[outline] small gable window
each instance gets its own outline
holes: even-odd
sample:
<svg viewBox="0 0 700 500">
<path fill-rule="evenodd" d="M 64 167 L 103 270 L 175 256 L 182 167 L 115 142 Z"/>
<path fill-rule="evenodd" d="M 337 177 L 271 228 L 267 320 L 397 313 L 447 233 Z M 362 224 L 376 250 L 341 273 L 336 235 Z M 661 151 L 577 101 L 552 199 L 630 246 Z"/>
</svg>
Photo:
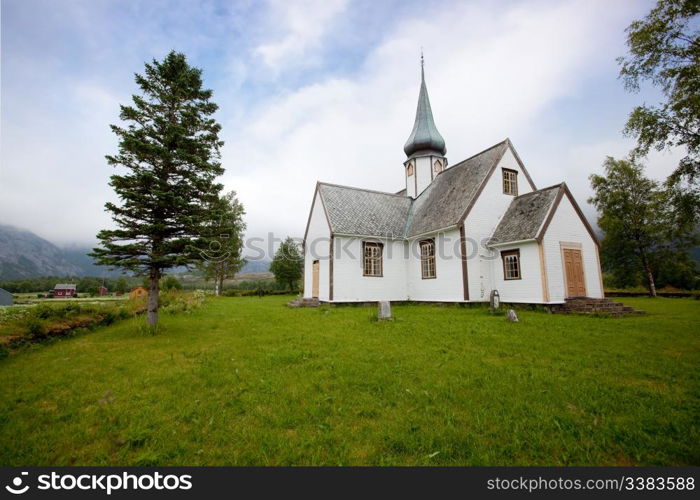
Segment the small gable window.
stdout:
<svg viewBox="0 0 700 500">
<path fill-rule="evenodd" d="M 383 276 L 383 244 L 376 242 L 363 242 L 363 276 L 378 277 Z"/>
<path fill-rule="evenodd" d="M 502 251 L 501 254 L 503 264 L 504 280 L 514 280 L 521 279 L 520 256 L 519 250 Z"/>
<path fill-rule="evenodd" d="M 435 252 L 435 239 L 427 239 L 429 240 L 424 240 L 419 243 L 420 247 L 421 263 L 421 275 L 422 279 L 430 279 L 436 277 Z"/>
<path fill-rule="evenodd" d="M 503 175 L 503 193 L 509 195 L 518 196 L 517 179 L 517 171 L 508 169 L 502 169 Z"/>
<path fill-rule="evenodd" d="M 433 167 L 434 171 L 436 174 L 441 172 L 443 168 L 442 163 L 438 160 L 436 160 Z"/>
<path fill-rule="evenodd" d="M 414 168 L 413 163 L 409 163 L 407 166 L 407 176 L 412 176 L 414 173 Z"/>
</svg>

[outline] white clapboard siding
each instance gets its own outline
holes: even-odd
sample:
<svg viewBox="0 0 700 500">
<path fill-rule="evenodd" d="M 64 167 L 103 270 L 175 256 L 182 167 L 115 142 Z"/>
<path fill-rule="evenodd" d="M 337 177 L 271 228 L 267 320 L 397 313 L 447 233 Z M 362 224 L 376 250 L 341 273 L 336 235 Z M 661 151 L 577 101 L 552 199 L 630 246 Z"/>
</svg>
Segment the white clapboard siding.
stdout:
<svg viewBox="0 0 700 500">
<path fill-rule="evenodd" d="M 603 292 L 601 285 L 601 273 L 596 245 L 567 196 L 563 196 L 559 205 L 547 229 L 543 238 L 544 257 L 547 273 L 550 302 L 557 303 L 563 302 L 566 297 L 563 258 L 561 250 L 561 243 L 577 243 L 581 244 L 582 255 L 587 296 L 594 298 L 603 298 Z"/>
<path fill-rule="evenodd" d="M 335 235 L 333 270 L 334 275 L 333 284 L 333 302 L 357 302 L 387 300 L 407 300 L 406 283 L 406 242 L 402 240 L 391 240 L 372 238 L 365 238 Z M 383 243 L 383 273 L 382 277 L 364 276 L 363 269 L 362 241 L 375 241 Z"/>
<path fill-rule="evenodd" d="M 465 222 L 466 250 L 468 266 L 468 277 L 470 301 L 488 301 L 490 290 L 486 290 L 482 279 L 484 260 L 480 255 L 492 253 L 485 245 L 515 196 L 503 194 L 502 177 L 502 167 L 517 171 L 518 194 L 520 195 L 533 191 L 510 148 L 505 153 L 474 205 Z M 492 277 L 498 277 L 500 258 L 496 255 L 491 261 L 489 268 Z"/>
<path fill-rule="evenodd" d="M 313 260 L 319 260 L 320 267 L 319 280 L 319 299 L 323 301 L 329 301 L 329 271 L 330 239 L 331 233 L 320 197 L 320 193 L 317 190 L 315 197 L 307 231 L 304 248 L 304 297 L 308 298 L 312 297 L 312 286 Z"/>
</svg>

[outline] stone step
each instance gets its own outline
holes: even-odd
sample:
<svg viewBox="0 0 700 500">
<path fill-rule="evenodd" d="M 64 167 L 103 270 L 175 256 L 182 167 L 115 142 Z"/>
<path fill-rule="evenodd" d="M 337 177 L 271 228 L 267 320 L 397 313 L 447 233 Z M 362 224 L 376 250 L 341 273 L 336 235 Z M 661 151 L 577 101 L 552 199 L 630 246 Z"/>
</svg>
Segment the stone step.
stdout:
<svg viewBox="0 0 700 500">
<path fill-rule="evenodd" d="M 553 312 L 561 314 L 605 314 L 616 317 L 621 317 L 633 314 L 644 314 L 644 312 L 636 311 L 633 307 L 625 305 L 619 302 L 615 302 L 611 299 L 607 298 L 598 299 L 582 297 L 578 298 L 567 299 L 563 305 L 554 308 Z"/>
<path fill-rule="evenodd" d="M 287 303 L 287 306 L 292 308 L 305 307 L 319 307 L 320 303 L 318 298 L 298 298 L 294 300 Z"/>
</svg>

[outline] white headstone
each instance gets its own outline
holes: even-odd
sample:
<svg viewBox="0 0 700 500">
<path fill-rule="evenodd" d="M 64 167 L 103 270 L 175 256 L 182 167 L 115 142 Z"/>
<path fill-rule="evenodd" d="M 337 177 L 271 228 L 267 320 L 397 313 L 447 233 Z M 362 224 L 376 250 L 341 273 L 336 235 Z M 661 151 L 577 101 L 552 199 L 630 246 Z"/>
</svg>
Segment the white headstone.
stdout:
<svg viewBox="0 0 700 500">
<path fill-rule="evenodd" d="M 378 301 L 378 319 L 382 320 L 383 319 L 391 319 L 391 307 L 389 301 Z"/>
<path fill-rule="evenodd" d="M 509 309 L 506 316 L 507 320 L 511 322 L 517 322 L 519 321 L 517 316 L 514 310 L 513 309 Z"/>
</svg>

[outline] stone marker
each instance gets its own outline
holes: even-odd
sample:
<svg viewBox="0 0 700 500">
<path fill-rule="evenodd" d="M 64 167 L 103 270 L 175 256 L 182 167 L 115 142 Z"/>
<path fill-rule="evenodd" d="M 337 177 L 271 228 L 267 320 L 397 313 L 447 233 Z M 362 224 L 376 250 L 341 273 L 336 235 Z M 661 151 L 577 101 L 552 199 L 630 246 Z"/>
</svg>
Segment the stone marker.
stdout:
<svg viewBox="0 0 700 500">
<path fill-rule="evenodd" d="M 381 320 L 392 319 L 390 301 L 378 301 L 378 319 Z"/>
<path fill-rule="evenodd" d="M 509 309 L 506 316 L 507 320 L 511 322 L 517 322 L 519 321 L 517 316 L 514 310 L 513 309 Z"/>
<path fill-rule="evenodd" d="M 490 304 L 489 308 L 491 313 L 494 313 L 499 309 L 500 305 L 500 296 L 498 291 L 494 289 L 494 290 L 491 291 L 490 296 Z"/>
</svg>

